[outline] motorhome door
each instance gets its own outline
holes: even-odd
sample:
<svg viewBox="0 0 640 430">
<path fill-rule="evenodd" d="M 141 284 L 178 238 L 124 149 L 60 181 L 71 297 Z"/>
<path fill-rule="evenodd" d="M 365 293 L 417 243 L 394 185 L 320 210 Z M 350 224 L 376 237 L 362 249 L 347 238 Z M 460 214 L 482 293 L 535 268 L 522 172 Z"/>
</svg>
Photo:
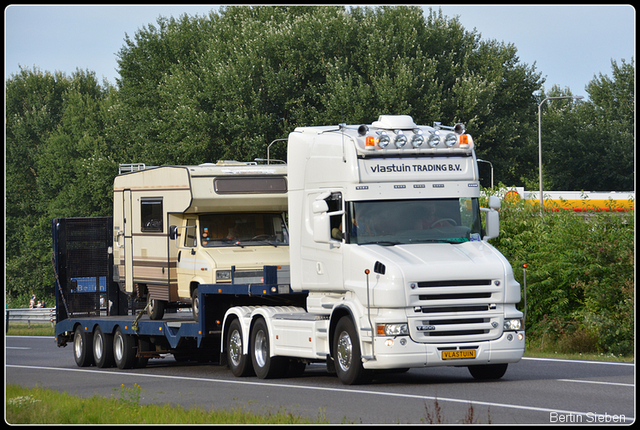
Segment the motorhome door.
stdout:
<svg viewBox="0 0 640 430">
<path fill-rule="evenodd" d="M 123 209 L 124 231 L 124 246 L 121 252 L 124 252 L 125 268 L 125 288 L 127 292 L 133 292 L 133 238 L 132 229 L 133 225 L 132 208 L 132 194 L 130 188 L 123 191 Z"/>
</svg>

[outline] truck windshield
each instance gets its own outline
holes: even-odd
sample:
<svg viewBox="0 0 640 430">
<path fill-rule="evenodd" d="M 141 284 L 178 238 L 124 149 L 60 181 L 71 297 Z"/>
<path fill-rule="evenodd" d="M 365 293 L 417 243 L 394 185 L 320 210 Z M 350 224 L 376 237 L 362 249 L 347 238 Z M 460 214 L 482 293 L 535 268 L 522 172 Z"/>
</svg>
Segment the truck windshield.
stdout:
<svg viewBox="0 0 640 430">
<path fill-rule="evenodd" d="M 480 212 L 477 198 L 455 198 L 451 199 L 404 200 L 350 202 L 347 206 L 348 227 L 346 240 L 350 243 L 364 245 L 369 244 L 392 245 L 436 242 L 457 243 L 481 240 L 481 227 Z"/>
<path fill-rule="evenodd" d="M 226 214 L 215 214 L 199 215 L 199 229 L 201 245 L 205 247 L 234 246 L 275 246 L 288 245 L 288 235 L 282 214 L 278 213 L 230 213 Z"/>
</svg>

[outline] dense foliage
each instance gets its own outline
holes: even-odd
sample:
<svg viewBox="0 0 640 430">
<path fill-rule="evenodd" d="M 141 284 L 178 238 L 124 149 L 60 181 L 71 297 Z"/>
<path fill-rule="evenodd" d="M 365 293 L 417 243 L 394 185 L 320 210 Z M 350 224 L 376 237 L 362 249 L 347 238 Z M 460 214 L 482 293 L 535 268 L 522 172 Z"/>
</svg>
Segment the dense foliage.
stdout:
<svg viewBox="0 0 640 430">
<path fill-rule="evenodd" d="M 523 284 L 523 264 L 527 263 L 527 327 L 529 336 L 547 340 L 568 352 L 605 352 L 617 355 L 633 353 L 634 347 L 634 234 L 635 222 L 633 212 L 582 212 L 548 210 L 541 216 L 538 207 L 521 201 L 516 202 L 504 200 L 500 211 L 501 221 L 501 236 L 491 241 L 512 264 L 517 279 Z"/>
<path fill-rule="evenodd" d="M 223 159 L 252 160 L 266 155 L 266 146 L 275 139 L 286 137 L 296 126 L 345 123 L 371 123 L 381 114 L 409 114 L 420 124 L 464 122 L 475 140 L 478 157 L 493 162 L 497 181 L 537 190 L 537 107 L 546 96 L 568 95 L 572 92 L 553 87 L 547 95 L 542 87 L 544 81 L 534 67 L 520 63 L 515 46 L 481 38 L 477 32 L 465 30 L 457 20 L 414 7 L 353 8 L 333 7 L 229 7 L 205 16 L 161 18 L 126 37 L 118 56 L 120 78 L 114 85 L 98 82 L 91 71 L 78 70 L 70 76 L 27 68 L 6 80 L 6 290 L 9 301 L 26 299 L 31 293 L 50 296 L 52 283 L 50 221 L 57 217 L 111 215 L 111 187 L 120 163 L 142 162 L 148 165 L 203 163 Z M 583 102 L 556 100 L 543 106 L 544 190 L 633 190 L 634 66 L 623 61 L 621 65 L 613 62 L 613 78 L 600 74 L 585 88 L 591 99 Z M 580 252 L 594 272 L 607 254 Z M 588 302 L 591 320 L 604 317 L 595 298 Z M 272 146 L 271 157 L 286 159 L 285 144 Z M 516 240 L 520 227 L 504 231 L 499 241 Z M 553 242 L 534 242 L 541 247 L 563 246 L 556 234 Z M 546 301 L 540 312 L 554 315 Z M 489 186 L 488 171 L 482 178 L 482 185 Z M 615 286 L 623 287 L 625 280 L 616 278 Z"/>
</svg>

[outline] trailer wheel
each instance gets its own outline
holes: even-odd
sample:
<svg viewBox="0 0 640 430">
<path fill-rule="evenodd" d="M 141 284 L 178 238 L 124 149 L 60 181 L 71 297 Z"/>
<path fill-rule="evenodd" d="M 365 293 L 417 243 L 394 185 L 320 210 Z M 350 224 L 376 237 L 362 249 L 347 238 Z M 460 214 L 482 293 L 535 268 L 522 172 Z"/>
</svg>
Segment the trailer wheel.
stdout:
<svg viewBox="0 0 640 430">
<path fill-rule="evenodd" d="M 286 369 L 285 364 L 289 365 L 286 357 L 270 356 L 270 348 L 269 335 L 267 325 L 264 319 L 260 318 L 254 324 L 251 331 L 251 356 L 253 367 L 257 377 L 261 379 L 267 379 L 277 377 L 282 375 Z"/>
<path fill-rule="evenodd" d="M 350 317 L 344 316 L 337 323 L 333 340 L 333 353 L 335 364 L 335 370 L 340 381 L 344 384 L 348 385 L 366 383 L 371 377 L 371 372 L 366 371 L 363 367 L 359 342 L 355 328 Z"/>
<path fill-rule="evenodd" d="M 83 327 L 80 325 L 75 328 L 74 334 L 73 347 L 75 363 L 80 367 L 87 367 L 92 365 L 94 361 L 93 352 L 93 334 L 89 332 L 85 331 Z"/>
<path fill-rule="evenodd" d="M 112 367 L 114 365 L 113 344 L 113 335 L 104 333 L 98 325 L 93 335 L 93 353 L 96 366 L 100 368 Z"/>
<path fill-rule="evenodd" d="M 468 366 L 468 370 L 475 379 L 481 380 L 485 380 L 500 379 L 506 372 L 508 366 L 507 362 L 502 364 L 480 365 Z"/>
<path fill-rule="evenodd" d="M 231 322 L 227 332 L 225 349 L 227 353 L 227 361 L 230 369 L 233 374 L 238 377 L 250 376 L 253 372 L 251 365 L 251 361 L 247 355 L 243 355 L 243 340 L 242 331 L 240 323 L 236 318 Z"/>
<path fill-rule="evenodd" d="M 119 327 L 115 333 L 113 341 L 113 347 L 114 357 L 117 367 L 121 369 L 128 369 L 133 368 L 136 363 L 136 350 L 135 348 L 136 344 L 135 339 L 131 336 L 123 333 Z"/>
</svg>

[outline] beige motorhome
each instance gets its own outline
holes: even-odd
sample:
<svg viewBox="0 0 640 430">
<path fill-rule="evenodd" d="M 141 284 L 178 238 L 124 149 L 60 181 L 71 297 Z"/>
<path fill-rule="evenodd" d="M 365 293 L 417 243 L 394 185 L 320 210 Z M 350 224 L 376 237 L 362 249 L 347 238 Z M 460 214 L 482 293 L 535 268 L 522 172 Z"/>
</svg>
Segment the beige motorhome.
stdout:
<svg viewBox="0 0 640 430">
<path fill-rule="evenodd" d="M 287 206 L 287 171 L 285 165 L 262 165 L 229 161 L 191 166 L 146 167 L 132 164 L 129 172 L 119 174 L 114 181 L 114 270 L 121 289 L 139 300 L 147 300 L 147 311 L 153 319 L 161 319 L 166 308 L 192 304 L 194 311 L 194 318 L 198 318 L 197 293 L 199 285 L 239 282 L 248 283 L 259 277 L 265 265 L 289 266 L 288 234 L 285 221 Z"/>
</svg>

